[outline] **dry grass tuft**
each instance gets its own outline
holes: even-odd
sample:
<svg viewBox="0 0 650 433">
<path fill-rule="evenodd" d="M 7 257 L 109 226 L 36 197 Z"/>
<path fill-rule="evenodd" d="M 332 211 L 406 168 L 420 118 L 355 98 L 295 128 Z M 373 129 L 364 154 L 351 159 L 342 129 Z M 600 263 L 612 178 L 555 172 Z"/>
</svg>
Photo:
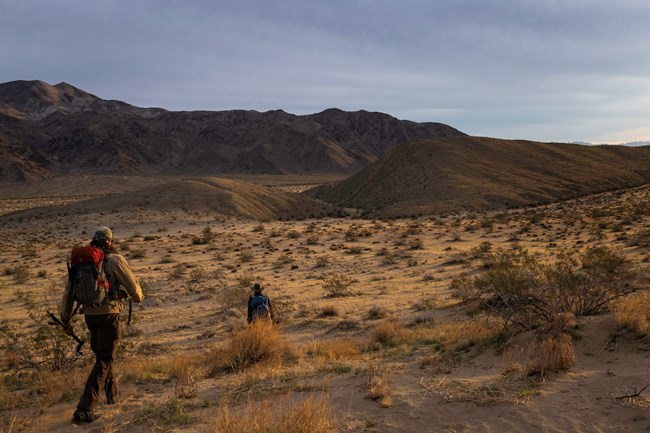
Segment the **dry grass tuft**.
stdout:
<svg viewBox="0 0 650 433">
<path fill-rule="evenodd" d="M 409 334 L 405 327 L 396 320 L 394 319 L 389 319 L 378 324 L 375 328 L 371 336 L 371 342 L 377 344 L 384 346 L 393 347 L 405 342 Z"/>
<path fill-rule="evenodd" d="M 327 360 L 337 360 L 354 357 L 359 355 L 361 351 L 359 342 L 355 340 L 347 339 L 337 340 L 322 341 L 314 340 L 307 344 L 305 350 L 308 357 L 315 358 L 319 358 Z"/>
<path fill-rule="evenodd" d="M 275 403 L 268 401 L 257 404 L 250 402 L 242 408 L 233 410 L 229 405 L 227 401 L 221 404 L 215 418 L 211 424 L 210 432 L 219 433 L 247 433 L 251 432 L 262 433 L 333 433 L 338 431 L 331 413 L 329 402 L 323 398 L 317 398 L 312 396 L 304 400 L 295 402 L 284 399 Z"/>
<path fill-rule="evenodd" d="M 262 363 L 270 365 L 277 365 L 281 363 L 283 356 L 290 348 L 274 325 L 265 321 L 255 321 L 248 327 L 234 334 L 231 338 L 225 349 L 224 357 L 227 364 L 232 371 L 239 372 L 253 365 Z"/>
<path fill-rule="evenodd" d="M 393 401 L 391 391 L 388 382 L 386 378 L 387 374 L 385 366 L 380 364 L 370 364 L 368 370 L 368 379 L 367 383 L 368 389 L 368 398 L 377 401 L 378 399 L 383 407 L 389 407 L 393 405 Z"/>
<path fill-rule="evenodd" d="M 138 357 L 136 358 L 130 358 L 126 359 L 118 365 L 119 372 L 122 380 L 133 382 L 138 384 L 147 383 L 160 383 L 165 382 L 173 378 L 175 373 L 174 358 L 146 358 Z"/>
<path fill-rule="evenodd" d="M 197 382 L 200 377 L 200 374 L 197 370 L 195 359 L 196 358 L 189 355 L 176 357 L 173 362 L 173 371 L 175 379 L 174 388 L 176 398 L 191 398 L 197 396 Z"/>
<path fill-rule="evenodd" d="M 639 337 L 643 337 L 648 336 L 650 312 L 650 293 L 644 292 L 630 295 L 619 300 L 612 306 L 612 310 L 617 321 L 621 327 L 625 327 L 634 330 Z"/>
<path fill-rule="evenodd" d="M 539 375 L 544 377 L 550 373 L 565 371 L 569 370 L 575 363 L 575 355 L 573 343 L 571 336 L 566 334 L 561 334 L 556 336 L 547 338 L 541 341 L 534 342 L 529 349 L 527 366 L 526 370 L 528 375 Z"/>
</svg>

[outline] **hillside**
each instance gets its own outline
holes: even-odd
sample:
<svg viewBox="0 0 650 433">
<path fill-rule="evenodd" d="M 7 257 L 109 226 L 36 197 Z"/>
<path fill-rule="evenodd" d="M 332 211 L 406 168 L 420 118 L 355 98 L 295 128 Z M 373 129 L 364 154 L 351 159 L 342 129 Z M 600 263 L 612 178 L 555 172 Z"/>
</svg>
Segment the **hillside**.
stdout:
<svg viewBox="0 0 650 433">
<path fill-rule="evenodd" d="M 453 138 L 411 141 L 396 148 L 379 161 L 353 176 L 336 184 L 325 185 L 309 190 L 305 194 L 345 207 L 364 209 L 372 215 L 401 216 L 460 210 L 474 210 L 521 206 L 548 202 L 638 185 L 650 182 L 650 147 L 590 146 L 567 144 L 501 140 L 466 136 Z"/>
<path fill-rule="evenodd" d="M 32 180 L 54 175 L 70 173 L 133 174 L 177 174 L 210 175 L 224 173 L 305 174 L 353 174 L 373 162 L 400 143 L 415 139 L 463 135 L 460 131 L 440 123 L 418 123 L 400 120 L 386 114 L 363 111 L 351 112 L 329 109 L 317 114 L 298 116 L 279 110 L 262 113 L 252 110 L 172 112 L 157 108 L 139 108 L 123 102 L 104 100 L 65 83 L 53 86 L 40 81 L 16 81 L 0 84 L 0 180 Z"/>
<path fill-rule="evenodd" d="M 177 179 L 171 178 L 165 182 L 162 177 L 146 186 L 146 179 L 139 178 L 143 186 L 139 188 L 100 196 L 89 196 L 85 200 L 80 198 L 70 203 L 56 206 L 50 205 L 13 213 L 0 217 L 0 221 L 73 215 L 77 216 L 92 213 L 108 213 L 117 211 L 123 215 L 134 214 L 144 209 L 160 212 L 184 211 L 214 213 L 222 215 L 248 218 L 256 220 L 297 219 L 312 218 L 338 215 L 339 211 L 333 206 L 304 196 L 232 179 L 198 177 L 189 179 Z"/>
</svg>

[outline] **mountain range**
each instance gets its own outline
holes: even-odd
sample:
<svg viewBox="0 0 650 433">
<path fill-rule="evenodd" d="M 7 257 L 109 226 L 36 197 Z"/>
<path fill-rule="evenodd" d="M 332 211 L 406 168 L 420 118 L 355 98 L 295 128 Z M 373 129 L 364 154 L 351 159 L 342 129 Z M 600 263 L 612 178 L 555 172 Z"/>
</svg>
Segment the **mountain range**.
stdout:
<svg viewBox="0 0 650 433">
<path fill-rule="evenodd" d="M 398 119 L 386 114 L 366 111 L 347 112 L 333 108 L 315 114 L 299 116 L 279 110 L 264 112 L 249 110 L 175 112 L 159 108 L 141 108 L 119 101 L 105 100 L 65 83 L 51 85 L 41 81 L 15 81 L 0 84 L 0 180 L 32 180 L 60 174 L 78 173 L 101 174 L 177 174 L 210 175 L 227 173 L 306 174 L 352 174 L 376 161 L 397 145 L 415 139 L 466 135 L 452 127 L 438 123 L 419 123 Z"/>
<path fill-rule="evenodd" d="M 165 174 L 203 176 L 203 180 L 179 182 L 144 192 L 142 203 L 151 195 L 181 207 L 192 207 L 186 197 L 204 197 L 198 201 L 218 200 L 224 209 L 248 215 L 242 209 L 260 208 L 259 202 L 277 203 L 263 217 L 290 217 L 289 207 L 294 206 L 309 208 L 308 216 L 338 213 L 333 207 L 314 204 L 325 202 L 340 207 L 358 209 L 371 216 L 408 216 L 464 210 L 500 209 L 552 202 L 616 189 L 634 187 L 650 182 L 650 146 L 585 145 L 474 137 L 441 123 L 419 123 L 398 119 L 383 113 L 363 111 L 347 112 L 333 108 L 311 115 L 293 115 L 280 110 L 261 112 L 249 110 L 173 112 L 160 108 L 139 108 L 120 101 L 104 100 L 65 83 L 52 85 L 39 81 L 16 81 L 0 85 L 0 180 L 9 181 L 38 179 L 69 174 L 102 175 L 154 175 Z M 210 176 L 234 173 L 269 174 L 335 174 L 348 176 L 344 180 L 305 191 L 300 201 L 271 191 L 214 180 Z M 225 202 L 222 197 L 233 196 L 233 191 L 241 191 L 240 198 Z M 177 199 L 164 195 L 173 190 Z"/>
</svg>

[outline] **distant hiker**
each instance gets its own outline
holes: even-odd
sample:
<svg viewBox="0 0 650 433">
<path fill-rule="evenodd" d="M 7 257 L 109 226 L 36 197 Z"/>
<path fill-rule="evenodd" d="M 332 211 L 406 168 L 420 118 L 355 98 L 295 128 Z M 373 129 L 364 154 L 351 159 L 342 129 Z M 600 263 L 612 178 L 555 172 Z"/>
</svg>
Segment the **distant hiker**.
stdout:
<svg viewBox="0 0 650 433">
<path fill-rule="evenodd" d="M 260 319 L 267 320 L 273 323 L 274 321 L 273 309 L 269 297 L 262 293 L 264 289 L 259 283 L 255 283 L 252 288 L 253 294 L 249 297 L 248 306 L 248 314 L 247 319 L 249 324 Z"/>
<path fill-rule="evenodd" d="M 107 405 L 117 402 L 117 382 L 113 376 L 112 365 L 116 355 L 118 342 L 120 338 L 119 319 L 120 313 L 123 309 L 125 299 L 130 298 L 138 304 L 144 297 L 141 287 L 123 256 L 116 253 L 112 243 L 112 231 L 107 227 L 99 227 L 92 237 L 90 245 L 73 249 L 69 266 L 69 277 L 62 299 L 60 313 L 62 322 L 68 334 L 72 333 L 71 319 L 76 311 L 73 307 L 75 300 L 84 315 L 86 324 L 90 332 L 91 348 L 96 358 L 94 366 L 87 379 L 84 390 L 73 416 L 73 422 L 91 422 L 99 418 L 92 410 L 99 397 L 100 390 L 104 389 Z"/>
</svg>

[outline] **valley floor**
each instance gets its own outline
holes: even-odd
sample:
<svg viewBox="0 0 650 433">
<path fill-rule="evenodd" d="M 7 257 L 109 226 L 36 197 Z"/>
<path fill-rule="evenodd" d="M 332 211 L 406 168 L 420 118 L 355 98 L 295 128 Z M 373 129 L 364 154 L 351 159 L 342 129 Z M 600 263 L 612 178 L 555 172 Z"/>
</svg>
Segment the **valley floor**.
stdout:
<svg viewBox="0 0 650 433">
<path fill-rule="evenodd" d="M 125 256 L 142 284 L 147 298 L 134 308 L 134 322 L 126 328 L 116 367 L 123 395 L 118 406 L 98 405 L 102 418 L 83 429 L 98 432 L 201 431 L 237 431 L 236 426 L 224 427 L 223 418 L 258 404 L 281 417 L 305 402 L 324 410 L 325 427 L 319 431 L 364 432 L 617 432 L 650 430 L 650 391 L 637 392 L 650 383 L 650 341 L 642 329 L 622 326 L 619 314 L 580 317 L 572 335 L 576 361 L 569 370 L 539 378 L 526 374 L 534 331 L 514 336 L 504 345 L 494 343 L 500 332 L 493 319 L 473 311 L 453 297 L 450 285 L 460 274 L 478 275 L 484 266 L 478 250 L 523 248 L 540 261 L 548 261 L 562 251 L 582 252 L 601 243 L 619 252 L 633 264 L 639 286 L 647 290 L 650 255 L 650 188 L 644 187 L 529 209 L 381 221 L 345 218 L 261 222 L 204 212 L 122 209 L 116 213 L 64 215 L 57 212 L 23 218 L 11 210 L 73 199 L 31 193 L 4 195 L 0 239 L 0 301 L 2 308 L 0 407 L 0 432 L 55 432 L 78 431 L 69 422 L 89 368 L 89 354 L 74 366 L 51 372 L 51 341 L 64 345 L 66 358 L 74 344 L 52 336 L 57 331 L 44 322 L 44 309 L 56 310 L 66 276 L 66 259 L 72 245 L 86 243 L 98 224 L 112 227 L 119 252 Z M 272 331 L 281 350 L 277 358 L 242 368 L 232 368 L 232 341 L 246 330 L 246 301 L 253 281 L 262 283 L 274 304 L 278 323 Z M 644 291 L 633 302 L 650 305 Z M 38 331 L 46 333 L 46 345 L 34 337 Z M 74 328 L 81 334 L 85 329 L 80 318 Z M 650 310 L 645 310 L 646 332 Z"/>
</svg>

